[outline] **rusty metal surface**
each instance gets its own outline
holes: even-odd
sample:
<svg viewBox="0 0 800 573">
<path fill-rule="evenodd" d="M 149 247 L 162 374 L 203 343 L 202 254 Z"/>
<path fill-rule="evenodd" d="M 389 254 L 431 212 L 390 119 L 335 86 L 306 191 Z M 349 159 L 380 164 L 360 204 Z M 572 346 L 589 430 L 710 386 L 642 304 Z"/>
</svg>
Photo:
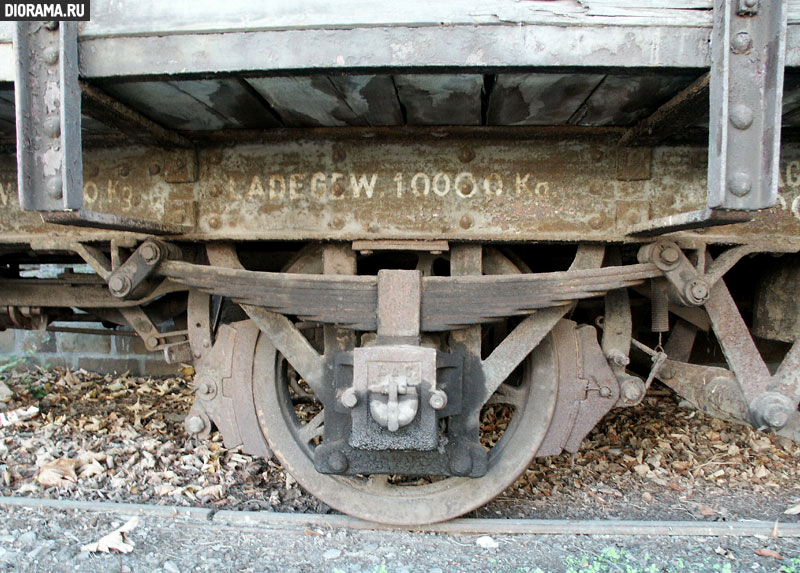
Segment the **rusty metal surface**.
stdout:
<svg viewBox="0 0 800 573">
<path fill-rule="evenodd" d="M 460 131 L 455 135 L 400 137 L 381 136 L 379 131 L 364 130 L 331 138 L 323 135 L 310 139 L 299 133 L 295 141 L 276 139 L 262 143 L 201 149 L 195 174 L 186 171 L 193 163 L 171 152 L 147 148 L 95 149 L 85 151 L 84 205 L 93 211 L 153 221 L 166 225 L 196 225 L 178 235 L 189 240 L 280 239 L 557 240 L 638 241 L 625 235 L 633 225 L 652 219 L 702 208 L 705 198 L 705 161 L 701 147 L 653 148 L 649 179 L 623 181 L 617 180 L 617 153 L 611 143 L 574 140 L 540 141 Z M 800 233 L 800 149 L 786 145 L 781 165 L 782 189 L 778 207 L 758 215 L 753 222 L 684 234 L 691 241 L 740 243 L 755 240 L 774 250 L 796 250 Z M 14 162 L 0 159 L 0 242 L 18 242 L 113 237 L 115 233 L 44 225 L 38 215 L 19 210 Z"/>
<path fill-rule="evenodd" d="M 800 282 L 800 259 L 795 255 L 788 255 L 776 260 L 766 268 L 757 281 L 754 305 L 753 324 L 753 334 L 763 338 L 788 342 L 793 342 L 800 338 L 800 299 L 797 295 L 797 287 Z"/>
<path fill-rule="evenodd" d="M 579 448 L 581 441 L 595 425 L 616 403 L 620 395 L 620 389 L 615 375 L 607 362 L 597 341 L 595 329 L 585 325 L 580 327 L 572 321 L 560 320 L 552 330 L 553 343 L 558 356 L 558 367 L 550 374 L 558 378 L 558 396 L 550 427 L 544 440 L 536 453 L 537 457 L 555 455 L 564 450 L 575 453 Z"/>
</svg>

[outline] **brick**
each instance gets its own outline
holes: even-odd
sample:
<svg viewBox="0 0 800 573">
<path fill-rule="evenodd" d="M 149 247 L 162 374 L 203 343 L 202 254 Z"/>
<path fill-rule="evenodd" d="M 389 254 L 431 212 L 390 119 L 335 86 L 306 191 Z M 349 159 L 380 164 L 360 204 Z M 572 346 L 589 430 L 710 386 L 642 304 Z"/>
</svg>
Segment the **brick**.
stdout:
<svg viewBox="0 0 800 573">
<path fill-rule="evenodd" d="M 16 330 L 8 329 L 0 332 L 0 354 L 14 354 L 16 349 Z"/>
<path fill-rule="evenodd" d="M 17 335 L 21 342 L 20 346 L 23 354 L 34 353 L 46 353 L 51 352 L 53 353 L 57 351 L 56 340 L 54 333 L 43 331 L 17 331 Z"/>
<path fill-rule="evenodd" d="M 115 373 L 120 374 L 127 371 L 132 375 L 142 375 L 142 369 L 141 360 L 138 358 L 131 359 L 127 358 L 115 358 L 105 357 L 101 358 L 81 356 L 77 358 L 77 367 L 85 370 L 102 374 Z"/>
<path fill-rule="evenodd" d="M 128 336 L 115 336 L 116 353 L 121 356 L 126 355 L 147 355 L 151 354 L 146 348 L 141 338 L 137 336 L 136 337 Z"/>
<path fill-rule="evenodd" d="M 26 369 L 30 369 L 37 365 L 47 369 L 56 368 L 71 368 L 73 365 L 73 357 L 50 353 L 44 354 L 40 353 L 27 356 L 22 362 L 22 363 Z"/>
<path fill-rule="evenodd" d="M 89 354 L 93 353 L 98 354 L 108 354 L 111 350 L 111 336 L 76 333 L 60 333 L 59 340 L 59 347 L 61 352 L 66 353 Z"/>
</svg>

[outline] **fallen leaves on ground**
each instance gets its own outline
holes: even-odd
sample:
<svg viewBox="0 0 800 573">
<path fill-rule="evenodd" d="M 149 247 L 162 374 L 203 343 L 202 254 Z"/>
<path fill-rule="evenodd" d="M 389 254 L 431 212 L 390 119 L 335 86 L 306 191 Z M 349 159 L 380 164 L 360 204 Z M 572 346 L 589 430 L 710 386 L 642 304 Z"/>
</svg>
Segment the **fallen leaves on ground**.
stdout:
<svg viewBox="0 0 800 573">
<path fill-rule="evenodd" d="M 782 555 L 775 551 L 767 548 L 761 548 L 757 550 L 756 549 L 755 554 L 764 557 L 773 558 L 779 560 L 783 560 L 785 559 Z"/>
<path fill-rule="evenodd" d="M 129 553 L 133 551 L 135 544 L 133 540 L 128 538 L 126 534 L 136 527 L 139 521 L 138 517 L 134 516 L 126 523 L 117 529 L 101 538 L 97 542 L 86 544 L 81 547 L 81 551 L 92 552 L 102 552 L 109 553 L 113 552 L 124 553 Z"/>
</svg>

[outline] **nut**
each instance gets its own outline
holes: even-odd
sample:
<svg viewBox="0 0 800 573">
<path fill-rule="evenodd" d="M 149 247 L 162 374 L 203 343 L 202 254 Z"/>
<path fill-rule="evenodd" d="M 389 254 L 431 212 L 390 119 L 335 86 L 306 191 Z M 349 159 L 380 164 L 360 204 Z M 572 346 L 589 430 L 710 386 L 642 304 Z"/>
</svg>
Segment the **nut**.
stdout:
<svg viewBox="0 0 800 573">
<path fill-rule="evenodd" d="M 353 408 L 357 405 L 358 401 L 358 396 L 356 392 L 353 388 L 347 388 L 342 394 L 340 400 L 343 406 L 347 408 Z"/>
<path fill-rule="evenodd" d="M 701 279 L 694 279 L 688 283 L 685 294 L 687 299 L 691 304 L 698 305 L 703 304 L 709 298 L 709 289 L 707 283 Z"/>
<path fill-rule="evenodd" d="M 160 257 L 161 253 L 161 249 L 155 243 L 149 242 L 145 242 L 139 249 L 139 253 L 144 261 L 148 264 L 151 265 L 157 262 Z"/>
<path fill-rule="evenodd" d="M 680 252 L 678 248 L 673 245 L 667 245 L 661 250 L 660 255 L 661 259 L 668 264 L 673 264 L 679 261 L 680 257 Z"/>
<path fill-rule="evenodd" d="M 121 275 L 112 275 L 109 280 L 108 285 L 110 291 L 114 296 L 121 297 L 126 296 L 131 291 L 131 283 L 127 276 Z"/>
<path fill-rule="evenodd" d="M 430 406 L 435 410 L 440 410 L 444 408 L 447 404 L 447 395 L 443 391 L 439 390 L 434 390 L 431 394 L 429 401 Z"/>
<path fill-rule="evenodd" d="M 337 450 L 331 453 L 328 458 L 328 463 L 332 471 L 336 473 L 342 473 L 348 469 L 349 463 L 345 453 Z"/>
</svg>

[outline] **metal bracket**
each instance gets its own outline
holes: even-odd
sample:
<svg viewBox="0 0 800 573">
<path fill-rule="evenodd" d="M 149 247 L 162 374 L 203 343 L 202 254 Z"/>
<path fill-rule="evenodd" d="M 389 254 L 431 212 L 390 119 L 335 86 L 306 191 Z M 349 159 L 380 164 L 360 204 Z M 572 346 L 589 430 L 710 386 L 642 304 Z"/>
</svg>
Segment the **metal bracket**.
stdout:
<svg viewBox="0 0 800 573">
<path fill-rule="evenodd" d="M 712 39 L 712 61 L 710 87 L 710 113 L 707 205 L 705 209 L 649 221 L 631 228 L 628 234 L 658 234 L 685 229 L 727 224 L 735 221 L 727 211 L 735 211 L 740 220 L 748 218 L 746 213 L 773 207 L 778 199 L 780 140 L 784 65 L 786 45 L 788 2 L 784 0 L 715 0 Z"/>
<path fill-rule="evenodd" d="M 83 188 L 80 121 L 80 92 L 78 78 L 77 22 L 16 22 L 14 44 L 16 63 L 15 97 L 16 101 L 17 151 L 18 188 L 21 206 L 26 210 L 53 211 L 80 209 L 83 201 Z"/>
<path fill-rule="evenodd" d="M 16 22 L 14 48 L 16 63 L 15 93 L 16 103 L 17 165 L 19 199 L 22 209 L 41 212 L 45 222 L 67 225 L 159 234 L 180 233 L 183 226 L 83 210 L 83 175 L 81 129 L 81 88 L 79 80 L 77 22 Z M 195 180 L 196 169 L 193 149 L 185 152 L 189 158 L 183 161 L 180 171 L 173 176 L 178 180 Z"/>
</svg>

